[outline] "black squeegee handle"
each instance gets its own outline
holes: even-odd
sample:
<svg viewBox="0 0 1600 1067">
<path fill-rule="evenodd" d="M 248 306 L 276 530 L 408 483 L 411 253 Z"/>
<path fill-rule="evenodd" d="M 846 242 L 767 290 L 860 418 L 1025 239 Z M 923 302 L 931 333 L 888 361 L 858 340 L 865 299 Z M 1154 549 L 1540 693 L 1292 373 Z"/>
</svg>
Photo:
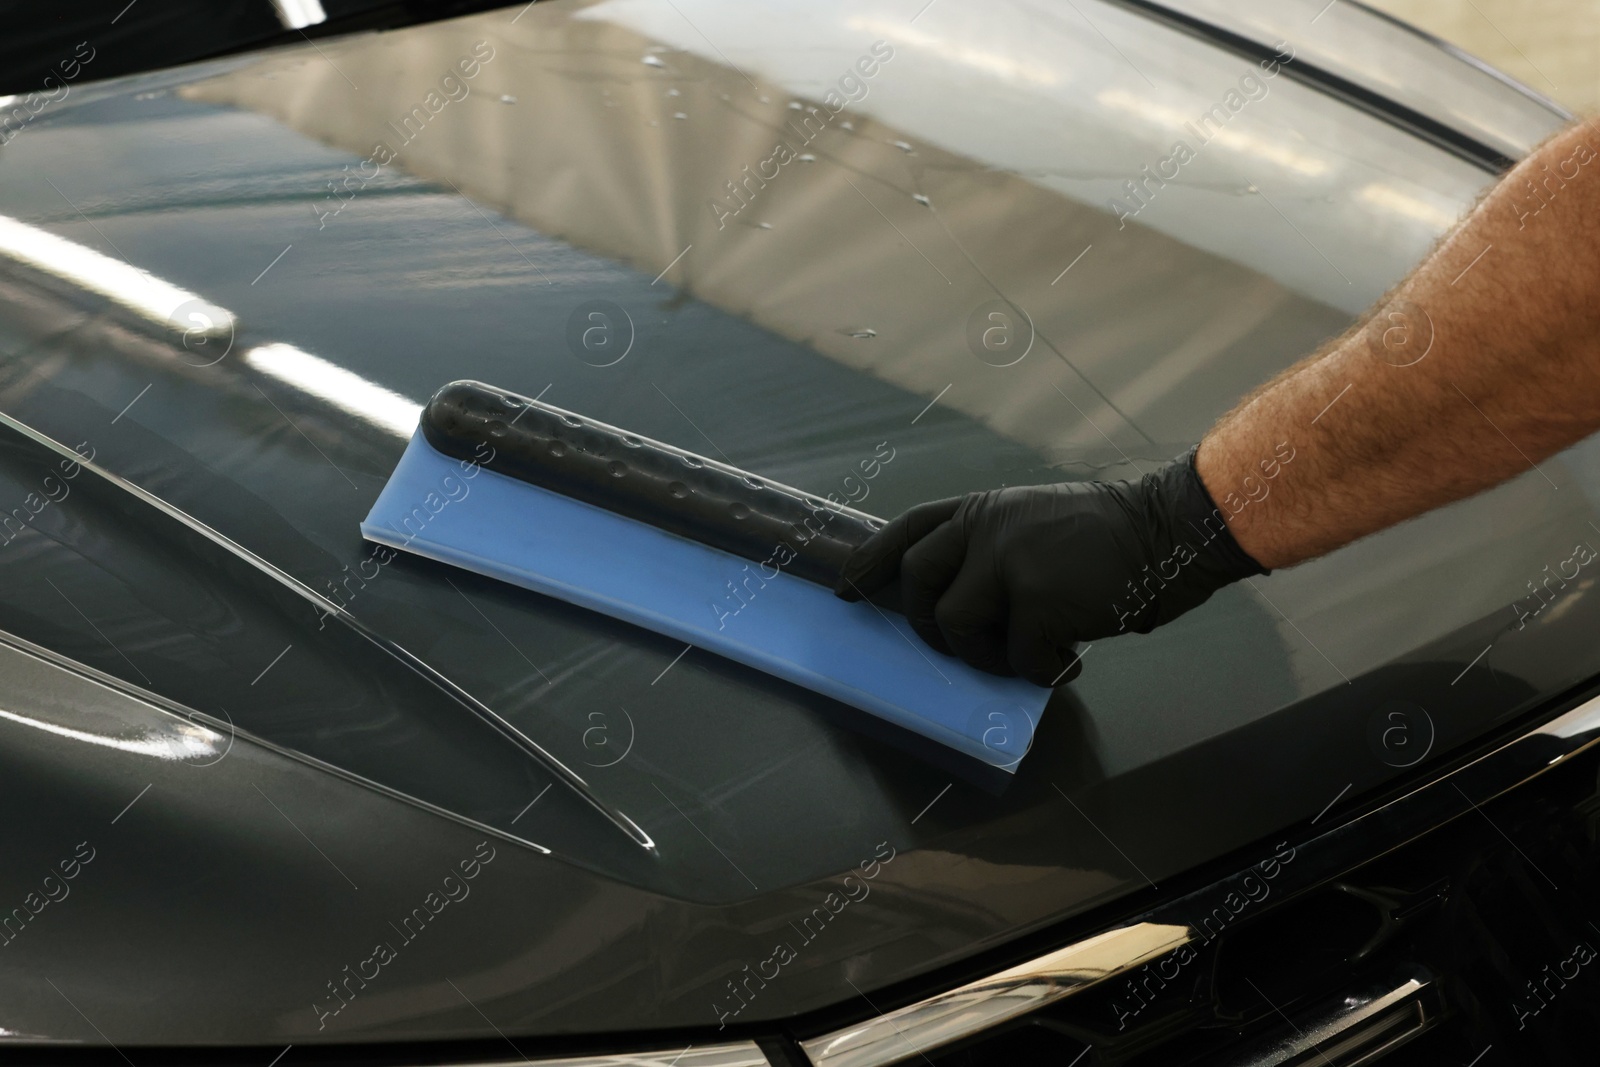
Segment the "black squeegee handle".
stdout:
<svg viewBox="0 0 1600 1067">
<path fill-rule="evenodd" d="M 542 487 L 751 560 L 751 572 L 767 580 L 782 571 L 832 588 L 852 550 L 884 524 L 877 518 L 719 462 L 596 421 L 558 407 L 474 381 L 456 381 L 441 388 L 425 407 L 420 424 L 428 443 L 442 453 Z"/>
</svg>

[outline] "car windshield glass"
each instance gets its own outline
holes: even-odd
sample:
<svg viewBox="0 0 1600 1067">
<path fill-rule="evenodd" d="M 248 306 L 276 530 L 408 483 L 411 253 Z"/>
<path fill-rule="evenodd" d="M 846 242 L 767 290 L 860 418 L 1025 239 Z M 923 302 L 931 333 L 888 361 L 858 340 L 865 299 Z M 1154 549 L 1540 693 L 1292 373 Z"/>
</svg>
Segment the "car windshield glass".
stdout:
<svg viewBox="0 0 1600 1067">
<path fill-rule="evenodd" d="M 1243 57 L 1107 3 L 938 5 L 914 20 L 892 3 L 558 2 L 331 40 L 76 91 L 0 148 L 3 410 L 155 494 L 348 611 L 538 742 L 658 842 L 660 862 L 615 861 L 631 844 L 571 842 L 566 855 L 679 894 L 728 899 L 850 867 L 877 840 L 1008 840 L 1012 862 L 1080 870 L 1104 841 L 1079 824 L 1063 838 L 1069 793 L 1142 868 L 1109 856 L 1099 894 L 1132 887 L 1315 812 L 1345 784 L 1370 789 L 1596 669 L 1584 601 L 1542 613 L 1543 646 L 1512 625 L 1526 585 L 1594 534 L 1584 491 L 1554 493 L 1547 482 L 1595 485 L 1593 449 L 1579 447 L 1511 484 L 1305 566 L 1230 588 L 1168 628 L 1093 644 L 1081 680 L 1054 696 L 1035 750 L 998 797 L 874 734 L 867 715 L 667 638 L 553 600 L 420 560 L 378 557 L 357 532 L 430 394 L 450 379 L 481 379 L 886 517 L 920 501 L 1004 485 L 1133 476 L 1187 448 L 1245 392 L 1338 332 L 1409 269 L 1492 178 L 1488 172 L 1290 78 L 1293 56 Z M 316 618 L 267 637 L 227 626 L 239 577 L 204 553 L 160 564 L 215 582 L 174 603 L 135 554 L 169 552 L 168 536 L 117 510 L 70 523 L 72 498 L 42 560 L 8 592 L 5 627 L 272 739 L 530 841 L 554 834 L 537 779 L 507 783 L 416 725 L 429 683 L 370 681 L 392 669 L 325 640 Z M 1287 473 L 1319 440 L 1313 424 L 1284 441 L 1275 460 Z M 610 348 L 584 344 L 582 325 L 603 309 Z M 366 716 L 335 738 L 332 707 Z"/>
</svg>

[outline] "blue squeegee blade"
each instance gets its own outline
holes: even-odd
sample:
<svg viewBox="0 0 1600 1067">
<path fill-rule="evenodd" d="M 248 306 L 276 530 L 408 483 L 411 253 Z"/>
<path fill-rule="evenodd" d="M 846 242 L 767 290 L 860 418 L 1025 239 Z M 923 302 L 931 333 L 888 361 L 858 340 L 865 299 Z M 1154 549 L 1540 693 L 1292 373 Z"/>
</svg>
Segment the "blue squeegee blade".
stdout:
<svg viewBox="0 0 1600 1067">
<path fill-rule="evenodd" d="M 366 539 L 530 589 L 676 638 L 856 707 L 1002 770 L 1013 772 L 1030 745 L 1049 692 L 1019 679 L 991 676 L 925 647 L 902 618 L 868 603 L 846 603 L 816 584 L 524 481 L 445 456 L 433 448 L 418 430 L 360 529 Z"/>
</svg>

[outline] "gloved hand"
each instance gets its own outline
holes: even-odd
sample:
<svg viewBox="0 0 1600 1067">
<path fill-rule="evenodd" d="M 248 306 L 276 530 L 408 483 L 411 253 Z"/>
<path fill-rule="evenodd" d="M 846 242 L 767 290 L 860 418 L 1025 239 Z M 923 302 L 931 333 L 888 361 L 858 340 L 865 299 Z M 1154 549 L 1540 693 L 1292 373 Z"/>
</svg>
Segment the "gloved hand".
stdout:
<svg viewBox="0 0 1600 1067">
<path fill-rule="evenodd" d="M 869 596 L 899 578 L 901 603 L 912 628 L 933 648 L 994 674 L 1019 675 L 1046 688 L 1075 678 L 1081 670 L 1076 644 L 1131 631 L 1143 634 L 1204 602 L 1215 590 L 1248 576 L 1268 573 L 1237 544 L 1193 466 L 1197 448 L 1135 481 L 1069 483 L 993 490 L 914 506 L 863 543 L 848 559 L 834 593 L 849 601 Z"/>
</svg>

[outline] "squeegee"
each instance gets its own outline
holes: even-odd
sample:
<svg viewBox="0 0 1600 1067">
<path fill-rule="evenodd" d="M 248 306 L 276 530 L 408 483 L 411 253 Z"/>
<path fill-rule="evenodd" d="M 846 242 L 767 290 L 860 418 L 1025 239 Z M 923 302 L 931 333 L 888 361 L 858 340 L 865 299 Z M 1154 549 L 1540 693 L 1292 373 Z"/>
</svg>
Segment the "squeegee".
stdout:
<svg viewBox="0 0 1600 1067">
<path fill-rule="evenodd" d="M 507 582 L 665 634 L 843 702 L 990 765 L 1011 772 L 1026 752 L 1049 693 L 1021 680 L 988 675 L 924 646 L 890 603 L 841 601 L 830 591 L 851 551 L 883 524 L 880 519 L 786 485 L 545 403 L 474 381 L 447 384 L 430 400 L 400 460 L 360 529 L 366 539 Z"/>
</svg>

